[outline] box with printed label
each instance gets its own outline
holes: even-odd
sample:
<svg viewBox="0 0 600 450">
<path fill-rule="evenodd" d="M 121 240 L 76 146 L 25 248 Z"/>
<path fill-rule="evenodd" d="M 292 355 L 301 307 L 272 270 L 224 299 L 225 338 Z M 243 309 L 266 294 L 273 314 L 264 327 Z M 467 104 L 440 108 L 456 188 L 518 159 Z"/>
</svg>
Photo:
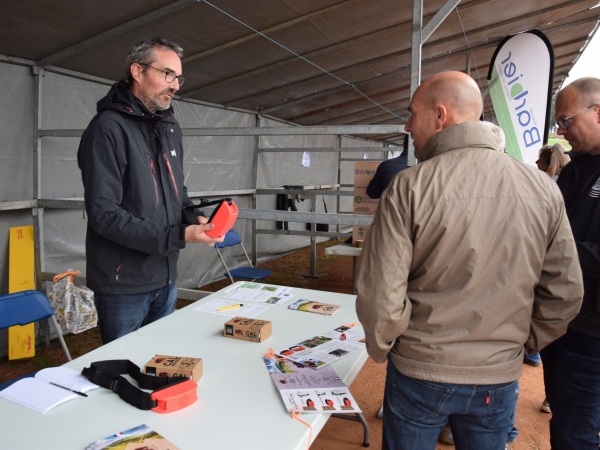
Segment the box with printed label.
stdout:
<svg viewBox="0 0 600 450">
<path fill-rule="evenodd" d="M 183 377 L 191 379 L 197 382 L 202 377 L 203 363 L 201 358 L 196 358 L 162 355 L 157 355 L 144 366 L 144 373 L 152 376 L 175 377 Z"/>
<path fill-rule="evenodd" d="M 374 215 L 378 206 L 379 199 L 371 199 L 366 193 L 367 187 L 373 178 L 381 162 L 365 161 L 356 161 L 354 171 L 354 192 L 353 213 L 360 215 Z M 364 240 L 369 226 L 353 226 L 353 242 Z"/>
<path fill-rule="evenodd" d="M 259 320 L 239 317 L 235 317 L 224 324 L 224 336 L 230 338 L 250 341 L 260 343 L 267 339 L 272 334 L 272 325 L 270 321 Z"/>
</svg>

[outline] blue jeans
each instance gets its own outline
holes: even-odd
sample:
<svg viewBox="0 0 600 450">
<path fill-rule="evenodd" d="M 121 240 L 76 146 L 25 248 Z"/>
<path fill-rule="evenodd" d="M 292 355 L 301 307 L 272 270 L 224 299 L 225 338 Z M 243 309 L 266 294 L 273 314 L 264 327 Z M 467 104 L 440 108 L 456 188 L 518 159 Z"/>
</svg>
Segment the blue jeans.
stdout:
<svg viewBox="0 0 600 450">
<path fill-rule="evenodd" d="M 568 329 L 566 334 L 542 350 L 541 353 L 544 370 L 544 380 L 547 399 L 552 408 L 552 417 L 550 421 L 550 441 L 552 450 L 598 450 L 600 425 L 600 339 Z"/>
<path fill-rule="evenodd" d="M 524 359 L 524 363 L 535 366 L 539 365 L 541 360 L 540 355 L 540 353 L 536 353 L 529 355 L 525 355 Z"/>
<path fill-rule="evenodd" d="M 95 303 L 98 313 L 98 322 L 103 343 L 106 344 L 138 329 L 145 324 L 150 323 L 170 314 L 174 311 L 177 298 L 177 288 L 175 283 L 168 286 L 148 292 L 137 294 L 95 294 Z"/>
<path fill-rule="evenodd" d="M 518 381 L 493 385 L 469 385 L 440 383 L 420 380 L 405 376 L 398 371 L 389 359 L 388 364 L 384 399 L 383 450 L 422 450 L 435 449 L 438 436 L 443 426 L 449 421 L 457 450 L 504 450 L 508 434 L 514 422 L 514 413 L 517 400 L 517 391 Z"/>
</svg>

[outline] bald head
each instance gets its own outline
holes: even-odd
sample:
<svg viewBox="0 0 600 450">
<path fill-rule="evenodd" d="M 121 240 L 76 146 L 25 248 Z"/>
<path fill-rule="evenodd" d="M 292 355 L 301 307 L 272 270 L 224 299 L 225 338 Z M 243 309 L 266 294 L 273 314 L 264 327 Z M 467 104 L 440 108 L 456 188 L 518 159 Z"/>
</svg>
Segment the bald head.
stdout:
<svg viewBox="0 0 600 450">
<path fill-rule="evenodd" d="M 459 123 L 470 121 L 477 121 L 482 113 L 483 105 L 480 91 L 474 80 L 469 76 L 461 72 L 444 72 L 431 77 L 420 85 L 419 90 L 423 90 L 424 95 L 427 103 L 433 108 L 438 105 L 444 105 L 448 111 L 448 115 L 450 120 L 449 126 Z"/>
<path fill-rule="evenodd" d="M 461 123 L 478 121 L 482 111 L 483 105 L 481 94 L 474 80 L 469 76 L 460 72 L 445 72 L 436 75 L 423 82 L 415 92 L 409 106 L 410 116 L 405 126 L 405 131 L 410 132 L 416 150 L 422 150 L 431 136 L 444 129 Z"/>
</svg>

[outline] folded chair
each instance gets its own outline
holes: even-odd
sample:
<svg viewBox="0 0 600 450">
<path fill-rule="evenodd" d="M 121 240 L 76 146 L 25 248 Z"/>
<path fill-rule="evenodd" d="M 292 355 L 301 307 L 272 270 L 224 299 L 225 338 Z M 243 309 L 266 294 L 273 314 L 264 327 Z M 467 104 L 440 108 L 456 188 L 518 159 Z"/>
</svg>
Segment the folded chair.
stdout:
<svg viewBox="0 0 600 450">
<path fill-rule="evenodd" d="M 50 318 L 56 330 L 64 352 L 70 362 L 72 359 L 62 335 L 62 331 L 55 318 L 53 309 L 49 300 L 43 293 L 33 290 L 28 290 L 21 292 L 0 296 L 0 329 L 4 329 L 13 326 L 18 325 L 22 326 L 27 324 L 45 319 Z M 21 378 L 35 375 L 32 373 L 0 385 L 0 391 Z"/>
<path fill-rule="evenodd" d="M 266 269 L 254 268 L 238 233 L 231 229 L 225 236 L 223 243 L 216 243 L 214 246 L 221 260 L 226 271 L 223 275 L 230 278 L 232 285 L 234 282 L 234 278 L 241 278 L 255 280 L 261 279 L 271 275 L 274 271 Z M 240 245 L 249 263 L 249 267 L 244 267 L 230 270 L 227 266 L 220 249 L 228 247 L 232 247 L 237 245 Z"/>
</svg>

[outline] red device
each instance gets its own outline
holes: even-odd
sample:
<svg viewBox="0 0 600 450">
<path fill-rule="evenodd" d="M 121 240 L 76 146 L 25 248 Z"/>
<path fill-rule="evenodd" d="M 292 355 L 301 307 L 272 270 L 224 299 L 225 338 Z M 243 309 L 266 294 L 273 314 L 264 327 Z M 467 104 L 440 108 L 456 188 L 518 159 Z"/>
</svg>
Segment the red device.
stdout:
<svg viewBox="0 0 600 450">
<path fill-rule="evenodd" d="M 214 238 L 225 235 L 233 226 L 238 216 L 238 209 L 236 204 L 230 199 L 226 199 L 221 202 L 218 205 L 214 210 L 209 219 L 208 222 L 214 224 L 214 229 L 205 232 L 207 235 Z"/>
<path fill-rule="evenodd" d="M 151 409 L 156 412 L 161 413 L 169 413 L 183 408 L 193 403 L 197 400 L 197 385 L 195 381 L 191 380 L 186 380 L 186 381 L 157 390 L 151 393 L 151 399 L 157 401 L 157 406 Z"/>
</svg>

